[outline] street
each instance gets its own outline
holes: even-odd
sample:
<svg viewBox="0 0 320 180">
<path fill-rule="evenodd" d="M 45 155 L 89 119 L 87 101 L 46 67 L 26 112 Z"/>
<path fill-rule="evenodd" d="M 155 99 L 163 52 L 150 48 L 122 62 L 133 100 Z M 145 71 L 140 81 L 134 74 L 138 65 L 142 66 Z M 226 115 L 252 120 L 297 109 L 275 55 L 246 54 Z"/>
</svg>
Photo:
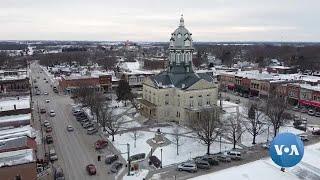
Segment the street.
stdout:
<svg viewBox="0 0 320 180">
<path fill-rule="evenodd" d="M 34 107 L 34 111 L 38 110 L 37 103 L 40 108 L 46 108 L 47 113 L 41 115 L 41 122 L 48 120 L 51 124 L 53 128 L 52 134 L 54 141 L 54 143 L 46 147 L 46 152 L 49 152 L 49 149 L 54 148 L 58 156 L 58 161 L 54 162 L 52 166 L 59 166 L 63 168 L 66 179 L 75 180 L 95 179 L 100 180 L 111 179 L 109 180 L 115 179 L 115 174 L 108 174 L 108 168 L 104 163 L 104 156 L 111 153 L 107 148 L 98 152 L 94 149 L 94 142 L 100 138 L 99 135 L 87 135 L 85 130 L 81 126 L 75 119 L 71 112 L 73 101 L 70 97 L 63 95 L 54 93 L 49 85 L 52 83 L 44 72 L 40 74 L 41 68 L 35 62 L 31 66 L 31 78 L 36 80 L 42 95 L 33 96 Z M 97 175 L 89 176 L 86 170 L 87 164 L 95 164 L 97 171 Z M 68 132 L 66 129 L 67 125 L 71 125 L 75 128 L 73 132 Z M 56 114 L 56 117 L 50 117 L 49 114 L 50 110 L 54 110 Z M 101 161 L 99 163 L 97 158 L 98 154 L 102 155 Z M 50 82 L 45 82 L 44 78 L 45 78 Z M 48 92 L 48 95 L 44 95 L 44 92 Z M 49 104 L 45 101 L 49 99 Z M 47 133 L 43 132 L 44 136 Z M 35 112 L 36 116 L 38 112 Z"/>
</svg>

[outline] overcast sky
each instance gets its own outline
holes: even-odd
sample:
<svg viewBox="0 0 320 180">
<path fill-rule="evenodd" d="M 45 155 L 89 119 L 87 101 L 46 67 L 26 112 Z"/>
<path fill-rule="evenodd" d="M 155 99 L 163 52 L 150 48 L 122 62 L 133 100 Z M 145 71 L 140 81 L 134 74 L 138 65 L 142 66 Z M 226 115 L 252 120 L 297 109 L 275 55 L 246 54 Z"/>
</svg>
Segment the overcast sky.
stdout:
<svg viewBox="0 0 320 180">
<path fill-rule="evenodd" d="M 193 0 L 0 0 L 0 40 L 97 40 L 101 41 L 110 40 L 155 41 L 169 41 L 170 35 L 179 24 L 180 14 L 184 14 L 186 27 L 192 32 L 194 41 L 320 41 L 320 0 L 314 0 Z"/>
</svg>

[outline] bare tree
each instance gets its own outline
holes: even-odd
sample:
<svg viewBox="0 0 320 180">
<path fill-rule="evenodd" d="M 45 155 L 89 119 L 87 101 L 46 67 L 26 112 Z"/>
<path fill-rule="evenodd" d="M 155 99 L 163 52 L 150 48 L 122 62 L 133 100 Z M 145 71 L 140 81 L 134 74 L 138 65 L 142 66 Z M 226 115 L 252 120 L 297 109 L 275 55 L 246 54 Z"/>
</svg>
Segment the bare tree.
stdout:
<svg viewBox="0 0 320 180">
<path fill-rule="evenodd" d="M 263 113 L 261 102 L 250 102 L 246 105 L 248 106 L 245 108 L 247 111 L 247 117 L 243 117 L 249 120 L 243 123 L 246 129 L 252 136 L 252 144 L 256 144 L 256 137 L 264 132 L 265 121 L 264 123 L 263 120 L 265 118 L 264 111 Z"/>
<path fill-rule="evenodd" d="M 103 128 L 103 131 L 106 131 L 111 137 L 112 135 L 112 141 L 114 141 L 114 137 L 115 135 L 118 131 L 120 127 L 120 118 L 119 118 L 112 116 L 112 111 L 108 110 L 110 109 L 106 107 L 104 109 L 103 107 L 101 111 L 100 112 L 101 124 Z"/>
<path fill-rule="evenodd" d="M 285 97 L 278 95 L 274 92 L 271 92 L 267 100 L 264 110 L 265 110 L 265 114 L 268 116 L 268 120 L 273 127 L 274 133 L 274 137 L 276 136 L 279 131 L 280 127 L 284 125 L 287 118 L 288 117 L 286 112 L 287 102 Z"/>
<path fill-rule="evenodd" d="M 142 137 L 143 134 L 136 129 L 134 129 L 131 134 L 130 136 L 133 138 L 134 142 L 134 148 L 136 148 L 136 144 L 137 138 L 138 140 L 141 136 Z"/>
<path fill-rule="evenodd" d="M 242 134 L 245 132 L 245 128 L 242 128 L 241 124 L 242 124 L 241 118 L 237 115 L 238 116 L 230 115 L 232 116 L 228 116 L 226 121 L 225 124 L 225 128 L 228 135 L 232 137 L 233 144 L 233 148 L 235 149 L 237 144 L 241 138 Z"/>
<path fill-rule="evenodd" d="M 191 121 L 190 127 L 193 128 L 201 142 L 205 144 L 207 147 L 207 154 L 210 154 L 210 146 L 221 133 L 223 130 L 222 131 L 223 123 L 221 122 L 220 113 L 220 109 L 217 107 L 216 107 L 208 109 L 204 109 L 197 113 L 190 115 L 190 123 Z"/>
<path fill-rule="evenodd" d="M 179 127 L 177 126 L 176 126 L 173 131 L 172 137 L 173 136 L 171 139 L 169 139 L 171 143 L 175 144 L 176 146 L 176 150 L 178 156 L 179 154 L 179 147 L 185 143 L 181 140 L 181 135 L 182 133 Z"/>
</svg>

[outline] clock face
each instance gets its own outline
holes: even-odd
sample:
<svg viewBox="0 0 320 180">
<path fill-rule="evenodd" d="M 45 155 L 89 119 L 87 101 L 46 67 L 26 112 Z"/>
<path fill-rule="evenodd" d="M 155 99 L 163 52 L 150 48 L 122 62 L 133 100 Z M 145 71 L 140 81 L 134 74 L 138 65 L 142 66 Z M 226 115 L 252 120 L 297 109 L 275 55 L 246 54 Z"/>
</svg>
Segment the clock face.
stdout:
<svg viewBox="0 0 320 180">
<path fill-rule="evenodd" d="M 178 38 L 181 38 L 181 34 L 178 34 Z"/>
</svg>

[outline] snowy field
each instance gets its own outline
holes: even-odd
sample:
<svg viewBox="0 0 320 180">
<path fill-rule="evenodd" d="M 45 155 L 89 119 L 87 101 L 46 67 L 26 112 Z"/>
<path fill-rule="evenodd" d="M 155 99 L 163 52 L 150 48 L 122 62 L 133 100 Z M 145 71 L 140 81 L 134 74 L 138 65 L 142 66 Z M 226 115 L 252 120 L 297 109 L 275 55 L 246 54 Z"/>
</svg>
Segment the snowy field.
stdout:
<svg viewBox="0 0 320 180">
<path fill-rule="evenodd" d="M 304 156 L 301 162 L 296 166 L 292 168 L 288 168 L 285 172 L 280 171 L 280 167 L 274 164 L 269 158 L 267 159 L 260 160 L 240 166 L 227 169 L 213 173 L 197 177 L 191 180 L 210 180 L 214 179 L 223 180 L 280 180 L 320 180 L 320 142 L 318 144 L 306 147 Z"/>
</svg>

